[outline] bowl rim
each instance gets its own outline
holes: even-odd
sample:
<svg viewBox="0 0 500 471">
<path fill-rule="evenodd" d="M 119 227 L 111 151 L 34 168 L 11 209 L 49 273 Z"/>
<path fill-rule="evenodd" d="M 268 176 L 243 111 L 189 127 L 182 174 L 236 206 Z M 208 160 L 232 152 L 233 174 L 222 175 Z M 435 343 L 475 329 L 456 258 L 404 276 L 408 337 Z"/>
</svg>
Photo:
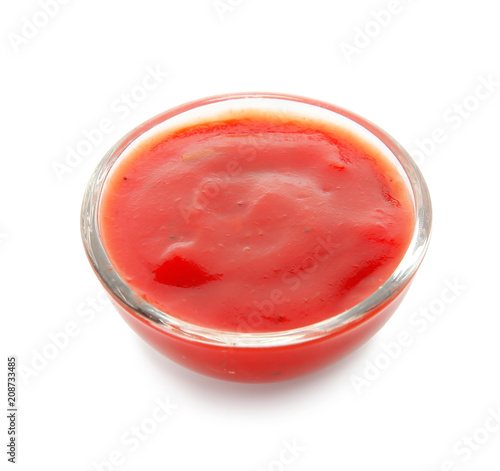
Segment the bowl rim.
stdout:
<svg viewBox="0 0 500 471">
<path fill-rule="evenodd" d="M 399 295 L 409 283 L 422 262 L 429 244 L 432 222 L 432 208 L 428 188 L 421 172 L 414 160 L 394 138 L 370 121 L 344 108 L 320 100 L 294 95 L 265 92 L 248 92 L 217 95 L 199 99 L 174 107 L 157 115 L 134 128 L 119 140 L 104 156 L 94 171 L 86 187 L 82 204 L 80 223 L 82 240 L 86 254 L 95 273 L 106 290 L 117 303 L 128 312 L 161 330 L 186 340 L 210 344 L 228 348 L 242 347 L 249 348 L 287 346 L 325 337 L 336 333 L 349 325 L 361 322 L 373 316 Z M 233 332 L 204 327 L 181 320 L 166 313 L 153 306 L 134 292 L 118 275 L 107 256 L 99 232 L 99 213 L 100 199 L 106 178 L 115 162 L 131 143 L 151 129 L 169 119 L 192 109 L 220 102 L 243 99 L 266 99 L 292 101 L 323 108 L 360 125 L 381 141 L 398 161 L 408 179 L 414 203 L 415 224 L 411 242 L 399 265 L 391 275 L 376 291 L 359 303 L 343 312 L 316 323 L 294 329 L 274 332 Z"/>
</svg>

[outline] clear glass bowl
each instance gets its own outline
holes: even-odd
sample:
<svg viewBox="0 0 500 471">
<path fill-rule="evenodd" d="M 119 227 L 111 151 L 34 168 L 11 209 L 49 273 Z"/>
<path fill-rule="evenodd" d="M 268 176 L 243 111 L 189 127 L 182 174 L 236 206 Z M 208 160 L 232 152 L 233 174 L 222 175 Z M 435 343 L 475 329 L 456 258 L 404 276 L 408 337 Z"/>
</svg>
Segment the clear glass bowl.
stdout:
<svg viewBox="0 0 500 471">
<path fill-rule="evenodd" d="M 370 338 L 389 318 L 402 300 L 426 252 L 430 235 L 432 210 L 429 193 L 421 172 L 406 151 L 390 136 L 372 123 L 349 111 L 327 103 L 303 97 L 266 93 L 242 93 L 210 97 L 185 104 L 167 111 L 142 124 L 123 137 L 104 157 L 94 172 L 85 191 L 81 216 L 81 233 L 88 258 L 100 281 L 109 294 L 116 308 L 125 320 L 146 342 L 171 359 L 195 371 L 221 379 L 244 382 L 267 382 L 285 380 L 318 370 L 345 356 Z M 373 145 L 395 164 L 408 186 L 413 198 L 415 214 L 415 225 L 411 242 L 404 257 L 390 278 L 376 291 L 354 307 L 321 322 L 292 330 L 273 332 L 231 332 L 207 328 L 186 322 L 156 308 L 137 295 L 116 272 L 107 255 L 102 243 L 100 229 L 100 199 L 107 176 L 115 163 L 137 144 L 160 131 L 198 122 L 205 122 L 224 113 L 248 109 L 264 109 L 276 114 L 284 113 L 324 120 L 347 129 Z"/>
</svg>

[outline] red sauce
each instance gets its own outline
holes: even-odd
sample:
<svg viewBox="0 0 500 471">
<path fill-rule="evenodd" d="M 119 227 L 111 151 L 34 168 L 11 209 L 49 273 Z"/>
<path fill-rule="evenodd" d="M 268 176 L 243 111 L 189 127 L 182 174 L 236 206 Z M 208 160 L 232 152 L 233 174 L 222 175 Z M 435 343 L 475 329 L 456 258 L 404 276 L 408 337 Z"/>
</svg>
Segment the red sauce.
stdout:
<svg viewBox="0 0 500 471">
<path fill-rule="evenodd" d="M 410 242 L 414 225 L 413 202 L 405 184 L 396 170 L 375 148 L 346 131 L 316 122 L 299 120 L 291 117 L 285 121 L 257 113 L 239 118 L 229 118 L 157 134 L 134 149 L 116 165 L 106 183 L 101 202 L 101 229 L 104 246 L 116 271 L 137 294 L 166 313 L 194 324 L 222 330 L 267 332 L 293 329 L 325 320 L 357 304 L 383 284 L 399 264 Z"/>
</svg>

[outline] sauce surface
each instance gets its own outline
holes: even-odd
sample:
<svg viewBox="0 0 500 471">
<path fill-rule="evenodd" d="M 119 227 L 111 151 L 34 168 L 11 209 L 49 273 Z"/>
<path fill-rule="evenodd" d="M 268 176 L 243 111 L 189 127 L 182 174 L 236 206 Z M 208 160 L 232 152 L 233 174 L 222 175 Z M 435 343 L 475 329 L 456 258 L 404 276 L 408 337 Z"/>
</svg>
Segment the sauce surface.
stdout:
<svg viewBox="0 0 500 471">
<path fill-rule="evenodd" d="M 375 148 L 344 130 L 319 123 L 254 114 L 197 125 L 159 134 L 140 144 L 115 165 L 105 185 L 100 205 L 100 228 L 104 246 L 116 271 L 133 290 L 151 304 L 175 317 L 201 326 L 236 332 L 269 332 L 293 329 L 325 320 L 355 305 L 371 294 L 387 280 L 403 258 L 411 239 L 414 223 L 413 202 L 406 185 L 396 170 Z"/>
</svg>

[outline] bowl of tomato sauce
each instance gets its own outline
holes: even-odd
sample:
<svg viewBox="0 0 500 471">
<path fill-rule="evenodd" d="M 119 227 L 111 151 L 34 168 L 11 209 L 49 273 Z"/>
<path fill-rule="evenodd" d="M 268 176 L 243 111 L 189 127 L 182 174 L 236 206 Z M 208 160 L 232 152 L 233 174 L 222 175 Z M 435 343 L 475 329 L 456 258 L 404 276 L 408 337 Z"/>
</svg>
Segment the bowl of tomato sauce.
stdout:
<svg viewBox="0 0 500 471">
<path fill-rule="evenodd" d="M 194 371 L 223 380 L 254 383 L 287 380 L 319 370 L 346 356 L 374 335 L 392 315 L 404 297 L 428 247 L 432 215 L 430 197 L 424 178 L 412 158 L 392 137 L 371 122 L 338 106 L 305 97 L 267 93 L 240 93 L 200 99 L 166 111 L 135 128 L 110 149 L 92 175 L 84 195 L 81 217 L 81 232 L 86 253 L 94 271 L 122 317 L 147 343 L 170 359 Z"/>
</svg>

